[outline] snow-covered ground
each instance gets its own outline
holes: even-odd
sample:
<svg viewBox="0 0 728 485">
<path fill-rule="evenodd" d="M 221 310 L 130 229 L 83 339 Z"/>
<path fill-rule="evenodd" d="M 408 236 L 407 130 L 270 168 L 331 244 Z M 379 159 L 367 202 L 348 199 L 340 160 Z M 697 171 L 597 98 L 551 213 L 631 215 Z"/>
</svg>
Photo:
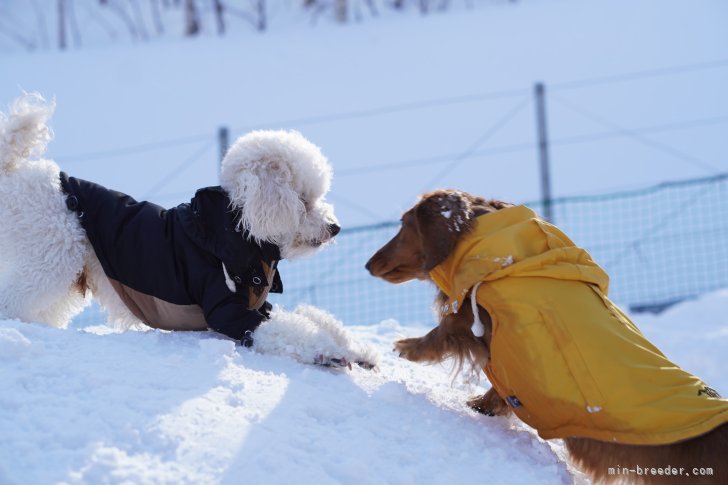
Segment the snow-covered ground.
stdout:
<svg viewBox="0 0 728 485">
<path fill-rule="evenodd" d="M 415 484 L 489 483 L 530 484 L 583 483 L 585 478 L 569 466 L 560 441 L 546 443 L 514 418 L 489 418 L 466 409 L 464 399 L 487 388 L 487 380 L 476 384 L 451 374 L 448 366 L 421 366 L 399 359 L 390 350 L 393 339 L 427 332 L 428 326 L 402 326 L 392 320 L 368 326 L 348 327 L 356 337 L 379 348 L 384 356 L 378 373 L 358 369 L 342 372 L 302 365 L 285 358 L 259 355 L 209 333 L 166 333 L 161 331 L 112 333 L 102 326 L 61 330 L 13 321 L 0 321 L 0 484 L 87 483 L 179 484 L 184 483 L 328 483 Z M 728 345 L 728 289 L 676 306 L 659 317 L 635 316 L 636 323 L 674 361 L 699 376 L 725 395 L 728 391 L 725 356 Z"/>
</svg>

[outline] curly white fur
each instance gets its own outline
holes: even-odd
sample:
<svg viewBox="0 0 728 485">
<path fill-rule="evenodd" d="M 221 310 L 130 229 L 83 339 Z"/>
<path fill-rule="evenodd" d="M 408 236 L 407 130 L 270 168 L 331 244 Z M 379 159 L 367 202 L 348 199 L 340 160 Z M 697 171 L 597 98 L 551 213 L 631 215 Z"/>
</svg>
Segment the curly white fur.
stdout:
<svg viewBox="0 0 728 485">
<path fill-rule="evenodd" d="M 228 151 L 222 163 L 220 178 L 222 187 L 230 194 L 234 207 L 241 210 L 241 224 L 254 240 L 272 242 L 280 247 L 284 258 L 294 259 L 310 253 L 331 239 L 330 225 L 337 223 L 332 206 L 323 199 L 329 189 L 332 173 L 331 167 L 319 148 L 294 131 L 254 131 L 238 139 Z"/>
<path fill-rule="evenodd" d="M 144 326 L 127 308 L 109 282 L 75 213 L 67 210 L 59 179 L 60 169 L 52 160 L 30 160 L 30 156 L 42 156 L 53 134 L 47 124 L 56 104 L 45 102 L 39 94 L 25 94 L 15 101 L 6 114 L 0 113 L 0 220 L 4 224 L 0 234 L 0 317 L 43 323 L 62 328 L 89 303 L 92 294 L 106 311 L 111 325 L 124 329 Z M 278 244 L 284 257 L 295 257 L 313 251 L 332 238 L 332 225 L 336 223 L 332 208 L 322 200 L 330 185 L 331 168 L 319 149 L 295 132 L 267 132 L 259 131 L 240 138 L 229 151 L 223 164 L 222 184 L 231 196 L 234 206 L 242 210 L 242 224 L 254 239 Z M 254 333 L 256 351 L 290 356 L 304 363 L 323 363 L 337 361 L 376 363 L 375 354 L 354 344 L 341 324 L 330 315 L 312 307 L 302 307 L 292 314 L 279 309 Z M 82 293 L 77 283 L 83 273 L 90 292 Z"/>
<path fill-rule="evenodd" d="M 47 121 L 54 112 L 55 104 L 46 102 L 40 95 L 33 93 L 24 95 L 18 98 L 11 104 L 7 115 L 0 112 L 0 171 L 12 170 L 16 164 L 32 155 L 42 156 L 48 143 L 52 137 L 52 133 L 47 125 Z"/>
<path fill-rule="evenodd" d="M 307 305 L 301 305 L 293 312 L 286 311 L 279 307 L 274 307 L 269 320 L 262 323 L 254 334 L 253 350 L 260 353 L 292 357 L 300 362 L 312 364 L 357 363 L 368 368 L 376 366 L 379 360 L 379 355 L 375 349 L 355 342 L 341 322 L 332 315 L 318 308 Z"/>
<path fill-rule="evenodd" d="M 96 286 L 106 285 L 110 286 L 75 214 L 65 208 L 65 198 L 60 189 L 59 166 L 51 160 L 28 160 L 32 154 L 42 155 L 52 135 L 46 123 L 54 109 L 54 103 L 46 103 L 38 94 L 24 94 L 13 103 L 7 115 L 0 114 L 0 215 L 4 228 L 0 233 L 0 316 L 34 322 L 42 322 L 60 328 L 66 327 L 72 317 L 79 313 L 90 301 L 90 295 L 81 294 L 76 283 L 85 266 L 90 269 L 87 276 L 89 285 Z M 116 294 L 108 293 L 108 307 L 123 307 L 127 314 L 131 315 Z"/>
</svg>

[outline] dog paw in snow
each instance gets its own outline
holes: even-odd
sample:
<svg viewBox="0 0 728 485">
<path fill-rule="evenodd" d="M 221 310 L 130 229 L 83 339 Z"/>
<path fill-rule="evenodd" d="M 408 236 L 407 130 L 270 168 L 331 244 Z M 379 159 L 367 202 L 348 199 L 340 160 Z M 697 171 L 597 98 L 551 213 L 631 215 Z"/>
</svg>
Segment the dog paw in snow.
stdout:
<svg viewBox="0 0 728 485">
<path fill-rule="evenodd" d="M 332 314 L 312 305 L 299 305 L 293 312 L 309 319 L 323 331 L 328 332 L 341 348 L 348 349 L 349 363 L 354 363 L 365 369 L 370 370 L 376 368 L 380 358 L 379 354 L 373 347 L 354 341 L 341 321 L 335 318 Z"/>
<path fill-rule="evenodd" d="M 259 353 L 290 357 L 302 363 L 342 368 L 351 368 L 351 364 L 355 363 L 366 370 L 375 368 L 379 359 L 378 353 L 368 346 L 354 341 L 342 323 L 330 314 L 312 306 L 300 306 L 293 312 L 289 312 L 275 306 L 268 320 L 263 322 L 253 334 L 253 349 Z"/>
<path fill-rule="evenodd" d="M 314 364 L 323 366 L 327 367 L 344 368 L 352 369 L 352 364 L 344 358 L 334 358 L 321 355 L 314 358 Z"/>
</svg>

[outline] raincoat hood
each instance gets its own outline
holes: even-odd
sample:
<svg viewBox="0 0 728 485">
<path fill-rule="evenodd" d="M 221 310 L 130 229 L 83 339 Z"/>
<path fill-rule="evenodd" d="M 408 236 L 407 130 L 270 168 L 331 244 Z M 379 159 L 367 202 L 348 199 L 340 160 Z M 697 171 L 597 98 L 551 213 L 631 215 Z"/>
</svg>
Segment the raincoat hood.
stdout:
<svg viewBox="0 0 728 485">
<path fill-rule="evenodd" d="M 699 379 L 671 362 L 645 338 L 631 320 L 607 298 L 609 277 L 592 259 L 586 251 L 578 247 L 558 228 L 538 218 L 532 210 L 523 205 L 480 216 L 469 233 L 462 236 L 451 256 L 430 272 L 431 278 L 449 298 L 441 310 L 443 314 L 457 312 L 471 290 L 475 288 L 477 303 L 488 311 L 492 320 L 491 359 L 484 370 L 496 391 L 522 420 L 537 430 L 542 438 L 584 437 L 628 444 L 667 444 L 701 435 L 728 421 L 728 401 Z"/>
<path fill-rule="evenodd" d="M 516 206 L 482 216 L 477 219 L 473 230 L 462 237 L 450 257 L 431 271 L 430 276 L 440 289 L 450 297 L 448 311 L 457 310 L 463 303 L 463 298 L 475 284 L 511 277 L 542 277 L 581 282 L 597 286 L 606 295 L 608 291 L 609 277 L 603 269 L 596 264 L 585 250 L 576 246 L 566 235 L 555 226 L 540 219 L 533 210 L 525 206 Z"/>
</svg>

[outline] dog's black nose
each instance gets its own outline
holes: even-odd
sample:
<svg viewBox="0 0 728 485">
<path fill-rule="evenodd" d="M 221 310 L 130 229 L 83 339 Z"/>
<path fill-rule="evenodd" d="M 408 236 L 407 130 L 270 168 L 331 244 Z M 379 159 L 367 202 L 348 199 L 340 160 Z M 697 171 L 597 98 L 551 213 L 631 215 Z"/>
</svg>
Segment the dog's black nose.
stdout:
<svg viewBox="0 0 728 485">
<path fill-rule="evenodd" d="M 328 230 L 332 238 L 333 237 L 334 237 L 340 232 L 341 228 L 339 225 L 335 224 L 331 224 L 328 226 Z"/>
<path fill-rule="evenodd" d="M 365 269 L 371 272 L 371 268 L 370 270 L 371 264 L 371 260 L 369 260 L 365 265 Z"/>
</svg>

